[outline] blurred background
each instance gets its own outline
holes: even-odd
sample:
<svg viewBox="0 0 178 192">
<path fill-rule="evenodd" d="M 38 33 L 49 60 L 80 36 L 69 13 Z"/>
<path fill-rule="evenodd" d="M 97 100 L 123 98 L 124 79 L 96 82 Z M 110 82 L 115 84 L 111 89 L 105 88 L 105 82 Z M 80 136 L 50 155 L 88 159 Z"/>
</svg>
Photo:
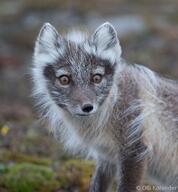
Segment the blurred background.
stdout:
<svg viewBox="0 0 178 192">
<path fill-rule="evenodd" d="M 55 26 L 62 34 L 74 27 L 78 27 L 86 29 L 91 32 L 103 22 L 108 21 L 112 23 L 117 30 L 118 34 L 123 50 L 123 56 L 128 62 L 143 64 L 167 77 L 178 79 L 178 0 L 89 0 L 21 0 L 0 0 L 0 192 L 79 192 L 83 192 L 87 191 L 92 171 L 95 163 L 87 161 L 82 161 L 71 156 L 63 151 L 61 146 L 57 143 L 48 129 L 38 121 L 38 117 L 33 106 L 33 101 L 30 96 L 31 92 L 31 86 L 29 73 L 32 62 L 32 56 L 35 39 L 40 29 L 44 22 L 49 22 Z"/>
</svg>

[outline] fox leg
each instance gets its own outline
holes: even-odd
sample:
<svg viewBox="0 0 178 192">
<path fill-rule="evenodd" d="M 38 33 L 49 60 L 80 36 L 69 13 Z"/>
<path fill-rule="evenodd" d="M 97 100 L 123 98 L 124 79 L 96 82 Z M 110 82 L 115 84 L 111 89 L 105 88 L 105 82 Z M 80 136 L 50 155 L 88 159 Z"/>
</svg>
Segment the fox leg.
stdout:
<svg viewBox="0 0 178 192">
<path fill-rule="evenodd" d="M 140 141 L 138 141 L 138 143 L 133 147 L 135 148 L 131 150 L 135 152 L 131 152 L 125 157 L 124 157 L 121 163 L 120 179 L 119 183 L 121 184 L 118 187 L 118 192 L 137 192 L 137 191 L 141 192 L 143 187 L 143 181 L 146 173 L 147 161 L 146 153 L 146 148 L 144 144 Z"/>
<path fill-rule="evenodd" d="M 135 161 L 131 159 L 128 159 L 124 161 L 122 167 L 122 175 L 119 188 L 118 187 L 118 192 L 135 192 L 139 191 L 140 192 L 142 188 L 143 184 L 143 180 L 145 173 L 145 169 L 146 165 L 145 160 L 143 160 L 139 162 L 135 162 Z"/>
<path fill-rule="evenodd" d="M 107 192 L 110 188 L 112 184 L 112 182 L 116 172 L 116 167 L 115 165 L 105 161 L 101 161 L 100 163 L 99 161 L 96 167 L 95 175 L 93 176 L 89 192 Z"/>
</svg>

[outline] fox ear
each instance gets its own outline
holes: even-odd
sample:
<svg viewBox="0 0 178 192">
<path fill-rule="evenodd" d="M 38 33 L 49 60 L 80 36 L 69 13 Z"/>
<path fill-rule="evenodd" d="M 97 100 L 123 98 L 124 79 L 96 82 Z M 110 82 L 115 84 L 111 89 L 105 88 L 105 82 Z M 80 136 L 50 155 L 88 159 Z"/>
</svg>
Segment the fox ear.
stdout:
<svg viewBox="0 0 178 192">
<path fill-rule="evenodd" d="M 35 46 L 34 56 L 41 54 L 52 54 L 56 49 L 60 47 L 60 41 L 62 38 L 58 33 L 56 29 L 50 24 L 49 23 L 45 23 L 41 29 L 37 38 L 37 40 Z"/>
<path fill-rule="evenodd" d="M 92 36 L 92 43 L 93 43 L 95 47 L 97 52 L 109 51 L 113 51 L 117 53 L 118 54 L 116 55 L 120 57 L 121 53 L 121 49 L 118 38 L 117 37 L 117 33 L 113 26 L 108 22 L 105 23 L 98 27 Z"/>
</svg>

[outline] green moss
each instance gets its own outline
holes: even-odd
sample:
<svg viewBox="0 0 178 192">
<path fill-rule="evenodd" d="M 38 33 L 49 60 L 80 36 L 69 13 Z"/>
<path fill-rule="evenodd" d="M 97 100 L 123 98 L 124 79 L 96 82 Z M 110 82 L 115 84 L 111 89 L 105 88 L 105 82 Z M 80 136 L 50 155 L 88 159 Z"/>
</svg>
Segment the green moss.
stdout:
<svg viewBox="0 0 178 192">
<path fill-rule="evenodd" d="M 26 163 L 16 164 L 12 166 L 8 167 L 2 163 L 1 167 L 2 173 L 1 171 L 2 176 L 0 176 L 0 191 L 5 192 L 44 192 L 65 191 L 75 191 L 75 189 L 80 192 L 84 192 L 88 191 L 92 173 L 94 172 L 94 164 L 92 161 L 72 160 L 67 160 L 69 161 L 64 161 L 57 164 L 58 168 L 54 168 L 54 172 L 51 167 L 50 169 L 48 166 L 32 164 L 33 163 Z M 151 192 L 151 190 L 146 190 Z M 145 188 L 148 189 L 150 188 Z"/>
<path fill-rule="evenodd" d="M 61 188 L 66 189 L 70 188 L 70 186 L 72 186 L 80 189 L 81 192 L 86 191 L 88 189 L 91 178 L 91 176 L 94 170 L 94 163 L 90 161 L 73 160 L 69 160 L 69 161 L 64 162 L 62 166 L 60 167 L 58 175 L 58 178 L 60 185 Z"/>
<path fill-rule="evenodd" d="M 0 181 L 0 186 L 5 188 L 12 192 L 33 192 L 37 191 L 39 192 L 42 187 L 42 186 L 46 186 L 46 183 L 50 183 L 49 182 L 54 180 L 54 175 L 51 169 L 47 167 L 43 166 L 26 163 L 21 163 L 23 164 L 18 164 L 13 166 L 10 168 L 8 173 L 4 175 L 4 176 Z"/>
<path fill-rule="evenodd" d="M 6 162 L 11 161 L 19 163 L 24 162 L 36 164 L 43 165 L 49 165 L 51 164 L 51 160 L 49 159 L 39 157 L 35 156 L 32 156 L 20 153 L 10 151 L 6 150 L 1 150 L 0 153 L 0 161 L 2 162 Z"/>
<path fill-rule="evenodd" d="M 5 164 L 1 163 L 0 164 L 0 174 L 6 173 L 8 170 L 8 168 Z"/>
<path fill-rule="evenodd" d="M 60 163 L 58 170 L 54 170 L 57 172 L 53 172 L 51 168 L 45 166 L 32 164 L 30 163 L 25 163 L 17 164 L 13 166 L 8 168 L 8 171 L 4 173 L 2 178 L 0 180 L 0 188 L 6 189 L 11 192 L 50 192 L 54 191 L 58 189 L 78 189 L 82 192 L 87 191 L 90 183 L 91 175 L 94 169 L 94 163 L 89 161 L 74 160 L 65 161 Z"/>
</svg>

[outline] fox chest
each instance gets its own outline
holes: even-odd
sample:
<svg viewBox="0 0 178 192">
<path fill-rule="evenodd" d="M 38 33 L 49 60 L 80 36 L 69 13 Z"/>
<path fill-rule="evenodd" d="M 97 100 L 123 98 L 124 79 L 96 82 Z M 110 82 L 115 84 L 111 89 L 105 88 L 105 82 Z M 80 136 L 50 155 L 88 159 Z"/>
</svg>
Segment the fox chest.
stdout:
<svg viewBox="0 0 178 192">
<path fill-rule="evenodd" d="M 105 135 L 101 138 L 96 138 L 96 141 L 91 145 L 89 149 L 90 149 L 91 155 L 92 156 L 95 158 L 95 156 L 100 158 L 105 159 L 109 161 L 113 161 L 118 158 L 117 157 L 116 154 L 117 156 L 117 148 L 118 148 L 120 147 L 116 145 L 111 138 L 107 135 L 105 137 Z"/>
<path fill-rule="evenodd" d="M 105 131 L 101 131 L 101 133 L 97 133 L 89 134 L 79 132 L 74 129 L 68 133 L 68 138 L 66 139 L 67 143 L 67 148 L 68 148 L 74 152 L 74 153 L 79 151 L 95 159 L 99 157 L 110 160 L 111 156 L 114 160 L 114 158 L 116 154 L 116 145 L 114 142 L 114 141 L 109 133 Z"/>
</svg>

